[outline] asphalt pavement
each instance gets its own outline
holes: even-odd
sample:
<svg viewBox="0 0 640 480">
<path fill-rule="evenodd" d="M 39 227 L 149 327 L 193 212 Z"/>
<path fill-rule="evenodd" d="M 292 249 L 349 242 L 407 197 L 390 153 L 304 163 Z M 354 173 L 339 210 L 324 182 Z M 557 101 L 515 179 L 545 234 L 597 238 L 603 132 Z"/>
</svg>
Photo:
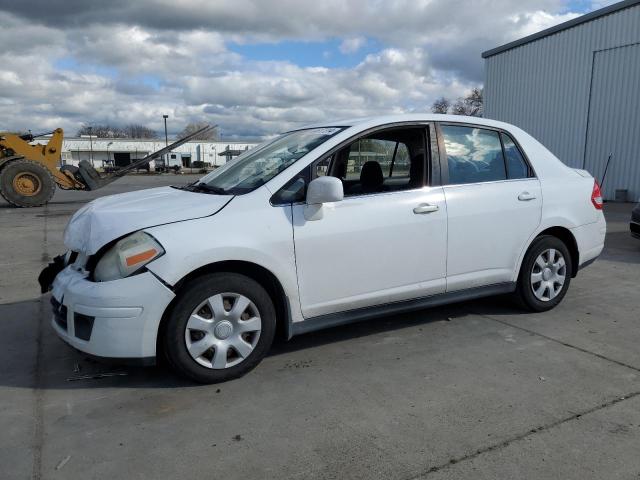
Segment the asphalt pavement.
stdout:
<svg viewBox="0 0 640 480">
<path fill-rule="evenodd" d="M 49 295 L 40 296 L 35 276 L 51 257 L 63 251 L 62 230 L 74 211 L 95 196 L 161 185 L 191 182 L 197 177 L 174 175 L 126 177 L 98 192 L 58 192 L 48 207 L 18 210 L 0 203 L 0 477 L 46 479 L 180 478 L 269 479 L 319 478 L 452 479 L 611 479 L 640 477 L 640 243 L 629 236 L 627 225 L 632 204 L 607 204 L 608 233 L 605 251 L 598 261 L 578 274 L 561 306 L 543 314 L 523 313 L 503 298 L 492 298 L 385 318 L 305 335 L 275 345 L 271 354 L 251 373 L 235 381 L 211 386 L 192 385 L 161 368 L 136 368 L 90 360 L 61 343 L 50 326 Z M 79 379 L 96 373 L 114 376 Z"/>
</svg>

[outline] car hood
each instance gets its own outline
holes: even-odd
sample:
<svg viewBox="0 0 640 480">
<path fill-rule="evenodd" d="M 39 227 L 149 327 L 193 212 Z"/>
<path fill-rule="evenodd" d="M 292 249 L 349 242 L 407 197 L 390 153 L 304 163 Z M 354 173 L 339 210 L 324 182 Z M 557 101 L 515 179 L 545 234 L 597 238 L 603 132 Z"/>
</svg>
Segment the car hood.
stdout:
<svg viewBox="0 0 640 480">
<path fill-rule="evenodd" d="M 107 243 L 124 235 L 141 229 L 159 225 L 209 216 L 218 212 L 232 199 L 233 195 L 215 195 L 203 193 L 191 192 L 171 187 L 161 187 L 109 196 L 96 199 L 84 206 L 73 215 L 64 232 L 64 243 L 69 249 L 90 255 L 94 254 Z"/>
</svg>

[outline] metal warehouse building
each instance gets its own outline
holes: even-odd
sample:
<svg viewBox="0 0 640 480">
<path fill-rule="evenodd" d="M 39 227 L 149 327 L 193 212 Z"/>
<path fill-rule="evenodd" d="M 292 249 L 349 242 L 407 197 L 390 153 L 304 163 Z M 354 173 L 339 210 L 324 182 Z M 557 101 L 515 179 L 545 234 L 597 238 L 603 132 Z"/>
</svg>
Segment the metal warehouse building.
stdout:
<svg viewBox="0 0 640 480">
<path fill-rule="evenodd" d="M 515 124 L 536 137 L 567 165 L 588 170 L 598 179 L 602 178 L 608 157 L 612 157 L 603 188 L 604 198 L 615 199 L 617 190 L 619 199 L 627 189 L 627 200 L 632 201 L 640 199 L 640 0 L 626 0 L 483 53 L 485 61 L 485 116 Z"/>
</svg>

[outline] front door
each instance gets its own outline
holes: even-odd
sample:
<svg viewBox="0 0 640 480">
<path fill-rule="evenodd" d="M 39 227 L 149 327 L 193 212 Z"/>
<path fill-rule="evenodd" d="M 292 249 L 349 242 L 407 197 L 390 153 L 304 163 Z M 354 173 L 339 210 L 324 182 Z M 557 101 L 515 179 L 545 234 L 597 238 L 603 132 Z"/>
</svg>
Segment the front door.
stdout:
<svg viewBox="0 0 640 480">
<path fill-rule="evenodd" d="M 323 219 L 305 220 L 303 204 L 293 204 L 293 213 L 295 252 L 302 314 L 307 318 L 377 305 L 381 305 L 444 292 L 446 271 L 447 214 L 443 188 L 426 186 L 426 131 L 424 126 L 378 132 L 359 139 L 333 156 L 327 173 L 342 179 L 346 195 L 343 201 L 323 205 Z"/>
</svg>

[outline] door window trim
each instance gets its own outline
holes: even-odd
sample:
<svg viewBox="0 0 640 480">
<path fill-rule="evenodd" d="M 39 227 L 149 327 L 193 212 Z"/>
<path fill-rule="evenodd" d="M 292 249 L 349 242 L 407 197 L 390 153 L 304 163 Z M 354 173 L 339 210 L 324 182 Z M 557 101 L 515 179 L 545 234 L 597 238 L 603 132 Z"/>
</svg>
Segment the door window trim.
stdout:
<svg viewBox="0 0 640 480">
<path fill-rule="evenodd" d="M 270 197 L 270 204 L 273 206 L 296 205 L 303 204 L 303 201 L 297 202 L 278 202 L 277 197 L 283 189 L 298 177 L 307 175 L 305 170 L 309 169 L 309 176 L 311 182 L 314 178 L 313 172 L 316 165 L 320 162 L 333 155 L 359 139 L 381 131 L 398 129 L 399 128 L 422 127 L 424 137 L 425 153 L 424 157 L 425 167 L 423 176 L 422 187 L 409 190 L 402 190 L 387 192 L 379 192 L 367 194 L 352 195 L 344 198 L 346 199 L 366 197 L 383 194 L 390 194 L 411 191 L 417 191 L 427 186 L 431 187 L 443 185 L 441 177 L 441 160 L 435 161 L 439 157 L 435 157 L 432 150 L 438 141 L 437 128 L 437 123 L 432 121 L 411 121 L 407 122 L 397 122 L 375 126 L 357 133 L 342 142 L 323 154 L 321 157 L 314 160 L 291 177 L 291 179 Z M 328 167 L 328 172 L 331 171 L 333 159 Z"/>
<path fill-rule="evenodd" d="M 502 128 L 472 123 L 464 122 L 447 121 L 445 122 L 436 122 L 436 134 L 438 138 L 437 143 L 439 151 L 439 160 L 442 178 L 442 186 L 449 186 L 476 185 L 478 184 L 495 183 L 537 179 L 537 175 L 524 151 L 519 143 L 510 132 Z M 449 183 L 449 173 L 446 149 L 444 142 L 444 136 L 442 132 L 441 126 L 446 126 L 448 125 L 482 129 L 496 132 L 500 141 L 505 169 L 506 179 L 464 183 Z M 502 138 L 503 134 L 510 138 L 518 150 L 524 161 L 527 167 L 528 172 L 528 176 L 524 178 L 519 178 L 509 179 L 506 155 Z"/>
</svg>

